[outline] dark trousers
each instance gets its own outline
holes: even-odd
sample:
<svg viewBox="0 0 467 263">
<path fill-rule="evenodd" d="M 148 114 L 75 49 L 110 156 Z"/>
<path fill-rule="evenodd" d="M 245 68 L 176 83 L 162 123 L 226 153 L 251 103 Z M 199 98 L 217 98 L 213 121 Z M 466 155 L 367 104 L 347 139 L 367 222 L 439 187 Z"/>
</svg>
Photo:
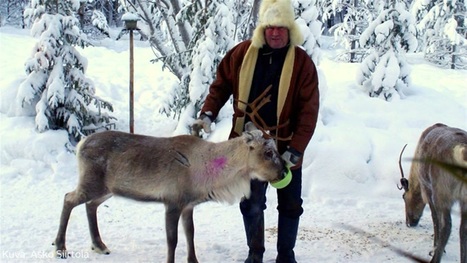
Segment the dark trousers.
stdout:
<svg viewBox="0 0 467 263">
<path fill-rule="evenodd" d="M 278 258 L 281 254 L 287 254 L 293 258 L 293 248 L 295 244 L 299 218 L 303 211 L 302 205 L 303 201 L 301 197 L 302 179 L 302 175 L 301 168 L 292 171 L 292 181 L 288 186 L 282 189 L 277 189 L 278 204 L 277 208 L 279 213 L 278 240 Z M 264 211 L 266 208 L 266 191 L 268 183 L 252 180 L 251 183 L 251 194 L 249 198 L 241 201 L 240 208 L 244 221 L 247 239 L 247 243 L 249 247 L 249 257 L 252 255 L 262 260 L 262 255 L 264 252 Z M 294 259 L 290 261 L 294 263 Z"/>
</svg>

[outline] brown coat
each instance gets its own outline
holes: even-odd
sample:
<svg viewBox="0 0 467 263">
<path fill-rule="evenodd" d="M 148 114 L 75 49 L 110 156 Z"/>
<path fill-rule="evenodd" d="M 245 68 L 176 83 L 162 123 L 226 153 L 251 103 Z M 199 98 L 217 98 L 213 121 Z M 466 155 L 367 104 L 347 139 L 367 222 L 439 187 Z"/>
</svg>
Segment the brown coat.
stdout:
<svg viewBox="0 0 467 263">
<path fill-rule="evenodd" d="M 278 125 L 289 121 L 289 125 L 276 131 L 278 136 L 284 138 L 288 137 L 293 134 L 291 141 L 278 141 L 278 149 L 280 153 L 284 152 L 288 145 L 303 154 L 315 130 L 319 108 L 319 101 L 318 78 L 316 67 L 313 62 L 305 51 L 299 47 L 292 47 L 289 51 L 292 55 L 293 71 L 285 63 L 281 79 L 289 73 L 290 82 L 288 86 L 284 87 L 280 87 L 279 92 L 283 94 L 283 105 L 278 105 Z M 252 78 L 252 72 L 254 72 L 254 63 L 244 63 L 244 59 L 251 45 L 251 41 L 247 40 L 237 45 L 227 53 L 221 62 L 218 68 L 216 78 L 210 87 L 209 93 L 201 112 L 212 112 L 212 119 L 216 118 L 220 110 L 232 94 L 235 100 L 234 105 L 234 114 L 232 122 L 233 127 L 229 138 L 240 136 L 239 132 L 234 129 L 239 120 L 243 121 L 244 114 L 239 108 L 237 100 L 245 90 L 240 91 L 239 85 L 248 91 L 251 85 L 246 84 L 244 78 Z M 244 72 L 251 72 L 250 76 Z M 241 68 L 243 64 L 245 68 Z M 239 98 L 243 100 L 246 98 Z"/>
</svg>

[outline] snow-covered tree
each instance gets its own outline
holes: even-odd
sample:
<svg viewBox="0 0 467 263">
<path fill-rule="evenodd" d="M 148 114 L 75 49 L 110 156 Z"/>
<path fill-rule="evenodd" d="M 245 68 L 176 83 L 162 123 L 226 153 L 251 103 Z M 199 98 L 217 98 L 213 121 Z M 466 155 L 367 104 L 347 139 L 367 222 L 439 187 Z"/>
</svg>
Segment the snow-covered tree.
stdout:
<svg viewBox="0 0 467 263">
<path fill-rule="evenodd" d="M 420 2 L 415 2 L 412 8 L 412 12 L 418 14 L 425 14 L 417 23 L 417 28 L 419 37 L 424 45 L 425 58 L 429 61 L 443 67 L 449 67 L 453 69 L 467 69 L 467 43 L 466 34 L 467 36 L 466 21 L 467 9 L 464 0 L 438 0 L 431 3 Z"/>
<path fill-rule="evenodd" d="M 343 47 L 343 51 L 339 53 L 336 58 L 340 61 L 350 62 L 352 63 L 361 62 L 366 52 L 366 49 L 360 45 L 359 40 L 362 33 L 368 26 L 369 22 L 374 20 L 383 8 L 382 3 L 385 2 L 378 0 L 349 1 L 347 0 L 320 0 L 319 5 L 321 9 L 323 20 L 327 21 L 329 19 L 334 15 L 343 13 L 342 22 L 338 23 L 328 30 L 334 34 L 335 41 L 334 45 L 338 45 Z"/>
<path fill-rule="evenodd" d="M 77 16 L 79 20 L 81 29 L 86 35 L 90 41 L 99 40 L 110 37 L 110 32 L 109 23 L 116 24 L 111 20 L 116 18 L 113 16 L 116 12 L 113 7 L 113 2 L 118 0 L 107 1 L 99 0 L 81 0 L 80 7 L 77 12 Z M 119 15 L 118 20 L 122 23 Z"/>
<path fill-rule="evenodd" d="M 421 20 L 425 19 L 429 11 L 436 3 L 436 1 L 428 0 L 415 0 L 411 3 L 410 10 L 410 11 L 415 21 L 414 21 L 417 26 Z M 417 35 L 418 43 L 417 52 L 420 51 L 424 52 L 423 51 L 426 47 L 426 37 L 425 35 L 426 31 L 424 30 L 417 29 Z"/>
<path fill-rule="evenodd" d="M 319 14 L 318 10 L 316 7 L 316 0 L 296 0 L 294 4 L 297 16 L 296 20 L 301 29 L 301 30 L 304 35 L 304 41 L 303 46 L 312 59 L 316 64 L 319 64 L 321 57 L 321 44 L 322 22 L 318 20 Z"/>
<path fill-rule="evenodd" d="M 370 49 L 367 57 L 362 61 L 361 66 L 357 74 L 357 82 L 368 92 L 371 97 L 382 97 L 387 101 L 391 100 L 394 94 L 399 94 L 402 98 L 404 95 L 403 91 L 409 84 L 409 74 L 410 70 L 405 58 L 405 53 L 414 51 L 417 46 L 416 31 L 411 14 L 407 11 L 403 3 L 393 2 L 376 18 L 362 34 L 360 40 L 360 45 Z"/>
<path fill-rule="evenodd" d="M 181 133 L 186 133 L 187 129 L 186 125 L 200 110 L 207 94 L 209 85 L 213 82 L 215 75 L 214 73 L 223 56 L 235 43 L 232 39 L 236 32 L 236 26 L 233 22 L 235 18 L 232 13 L 233 3 L 229 5 L 215 2 L 205 10 L 209 18 L 204 24 L 203 29 L 195 43 L 192 43 L 193 47 L 187 50 L 187 54 L 191 54 L 186 63 L 185 74 L 182 78 L 180 85 L 174 89 L 163 110 L 168 115 L 172 112 L 179 112 L 180 116 L 179 126 L 176 132 Z M 186 85 L 188 89 L 184 88 Z"/>
<path fill-rule="evenodd" d="M 122 24 L 121 17 L 124 12 L 122 12 L 120 2 L 124 2 L 121 0 L 84 0 L 81 2 L 86 1 L 86 9 L 92 11 L 87 13 L 93 13 L 94 11 L 98 11 L 104 15 L 107 24 L 111 26 L 117 26 Z"/>
<path fill-rule="evenodd" d="M 337 24 L 342 23 L 345 13 L 346 13 L 346 9 L 344 8 L 345 4 L 342 0 L 317 0 L 317 7 L 319 14 L 320 19 L 323 23 L 323 35 L 330 35 L 330 30 L 333 26 Z"/>
<path fill-rule="evenodd" d="M 34 36 L 39 36 L 39 40 L 33 50 L 30 58 L 25 62 L 26 79 L 21 83 L 17 95 L 17 103 L 24 107 L 35 108 L 35 121 L 37 130 L 41 132 L 51 129 L 66 129 L 72 142 L 78 142 L 82 136 L 104 128 L 115 118 L 108 115 L 105 110 L 113 111 L 111 104 L 95 96 L 95 89 L 91 80 L 85 76 L 87 60 L 79 54 L 75 47 L 79 46 L 83 48 L 87 45 L 85 37 L 79 29 L 79 20 L 73 15 L 80 5 L 80 0 L 49 1 L 45 0 L 32 0 L 30 7 L 25 12 L 25 17 L 34 22 L 30 32 Z"/>
<path fill-rule="evenodd" d="M 172 72 L 179 72 L 183 75 L 177 75 L 181 81 L 179 86 L 177 86 L 171 95 L 176 95 L 168 98 L 167 103 L 162 111 L 168 114 L 187 114 L 193 117 L 200 108 L 207 93 L 207 88 L 214 78 L 214 73 L 223 55 L 234 43 L 233 39 L 236 28 L 233 22 L 235 18 L 231 11 L 234 6 L 216 2 L 209 2 L 211 3 L 203 8 L 192 6 L 188 6 L 178 15 L 185 21 L 192 21 L 190 28 L 196 29 L 189 37 L 190 41 L 185 45 L 179 43 L 178 48 L 183 49 L 182 54 L 172 53 L 165 57 L 161 56 L 159 57 Z"/>
<path fill-rule="evenodd" d="M 107 22 L 105 15 L 100 11 L 96 10 L 94 10 L 91 18 L 92 20 L 92 25 L 96 27 L 100 32 L 108 37 L 110 37 L 110 29 Z"/>
<path fill-rule="evenodd" d="M 232 38 L 235 32 L 235 24 L 232 22 L 236 19 L 231 12 L 233 5 L 219 3 L 212 6 L 214 12 L 207 22 L 205 27 L 204 34 L 195 48 L 194 48 L 192 64 L 193 69 L 190 74 L 189 93 L 190 101 L 194 104 L 195 113 L 199 111 L 207 95 L 209 86 L 214 80 L 215 71 L 223 56 L 235 43 Z"/>
<path fill-rule="evenodd" d="M 23 15 L 24 10 L 29 0 L 4 0 L 0 1 L 0 26 L 7 24 L 12 25 L 16 25 L 21 26 L 23 29 L 25 26 Z"/>
</svg>

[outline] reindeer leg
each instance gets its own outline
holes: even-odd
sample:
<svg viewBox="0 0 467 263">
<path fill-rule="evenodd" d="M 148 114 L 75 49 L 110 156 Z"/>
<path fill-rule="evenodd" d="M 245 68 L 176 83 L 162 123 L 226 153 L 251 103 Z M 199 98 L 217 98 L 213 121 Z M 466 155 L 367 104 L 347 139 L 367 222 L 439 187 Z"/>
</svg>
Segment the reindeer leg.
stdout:
<svg viewBox="0 0 467 263">
<path fill-rule="evenodd" d="M 433 257 L 431 261 L 433 263 L 438 263 L 440 262 L 450 235 L 451 229 L 451 221 L 450 208 L 446 208 L 448 209 L 441 209 L 437 210 L 438 219 L 438 238 Z"/>
<path fill-rule="evenodd" d="M 102 241 L 99 231 L 98 227 L 97 216 L 97 207 L 112 196 L 110 193 L 105 195 L 93 200 L 86 203 L 86 209 L 89 227 L 92 243 L 92 249 L 98 253 L 103 254 L 110 254 L 110 251 Z"/>
<path fill-rule="evenodd" d="M 198 263 L 196 256 L 194 242 L 194 233 L 193 212 L 193 207 L 191 206 L 187 206 L 182 212 L 182 220 L 184 228 L 187 241 L 188 249 L 188 258 L 187 262 L 190 263 Z"/>
<path fill-rule="evenodd" d="M 82 195 L 79 190 L 75 190 L 66 194 L 65 194 L 63 207 L 60 219 L 59 229 L 55 240 L 53 244 L 56 248 L 55 252 L 57 257 L 63 258 L 67 258 L 68 256 L 65 243 L 66 243 L 66 232 L 70 216 L 73 208 L 87 201 L 85 195 Z"/>
<path fill-rule="evenodd" d="M 436 210 L 432 201 L 429 201 L 429 205 L 431 212 L 432 219 L 434 232 L 433 244 L 433 248 L 428 255 L 433 256 L 435 250 L 438 244 L 439 236 L 439 222 Z"/>
<path fill-rule="evenodd" d="M 460 262 L 463 263 L 467 263 L 467 202 L 460 202 L 461 214 L 461 223 L 459 231 L 460 239 L 460 247 L 461 245 L 460 252 L 460 258 L 461 258 Z"/>
<path fill-rule="evenodd" d="M 165 222 L 167 241 L 168 248 L 168 252 L 167 263 L 175 263 L 175 250 L 177 245 L 178 239 L 178 224 L 181 213 L 181 209 L 178 205 L 170 204 L 166 204 L 166 209 Z"/>
</svg>

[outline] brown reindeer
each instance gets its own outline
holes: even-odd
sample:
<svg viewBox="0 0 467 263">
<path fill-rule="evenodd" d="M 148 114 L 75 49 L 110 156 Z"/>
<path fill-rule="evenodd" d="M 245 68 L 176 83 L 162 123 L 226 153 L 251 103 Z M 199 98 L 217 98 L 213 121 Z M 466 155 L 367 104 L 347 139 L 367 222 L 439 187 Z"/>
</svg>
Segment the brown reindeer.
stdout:
<svg viewBox="0 0 467 263">
<path fill-rule="evenodd" d="M 412 227 L 417 225 L 422 215 L 426 203 L 428 203 L 431 211 L 434 229 L 434 249 L 431 262 L 440 262 L 451 231 L 451 208 L 455 202 L 459 202 L 461 211 L 460 240 L 461 263 L 467 263 L 467 183 L 464 183 L 467 179 L 467 132 L 457 128 L 449 127 L 443 124 L 435 124 L 424 131 L 419 140 L 411 167 L 409 180 L 404 177 L 399 158 L 399 164 L 402 176 L 401 183 L 405 191 L 403 197 L 405 202 L 406 220 L 407 226 Z M 462 169 L 447 169 L 439 164 L 445 164 L 461 168 Z"/>
<path fill-rule="evenodd" d="M 99 253 L 107 254 L 111 253 L 101 239 L 98 228 L 96 213 L 98 206 L 113 195 L 121 196 L 142 201 L 152 201 L 164 203 L 166 208 L 165 221 L 168 249 L 167 262 L 173 263 L 177 241 L 178 223 L 181 216 L 188 245 L 188 262 L 198 262 L 195 253 L 194 240 L 193 207 L 208 200 L 232 203 L 250 194 L 250 179 L 256 179 L 272 182 L 284 178 L 285 165 L 278 152 L 272 139 L 265 139 L 262 132 L 247 124 L 247 130 L 241 137 L 218 143 L 208 142 L 194 136 L 187 135 L 165 138 L 161 138 L 110 131 L 92 134 L 78 145 L 77 155 L 79 168 L 79 183 L 75 190 L 65 195 L 58 233 L 54 242 L 58 256 L 67 257 L 65 242 L 66 229 L 72 209 L 85 202 L 92 243 L 92 249 Z"/>
</svg>

